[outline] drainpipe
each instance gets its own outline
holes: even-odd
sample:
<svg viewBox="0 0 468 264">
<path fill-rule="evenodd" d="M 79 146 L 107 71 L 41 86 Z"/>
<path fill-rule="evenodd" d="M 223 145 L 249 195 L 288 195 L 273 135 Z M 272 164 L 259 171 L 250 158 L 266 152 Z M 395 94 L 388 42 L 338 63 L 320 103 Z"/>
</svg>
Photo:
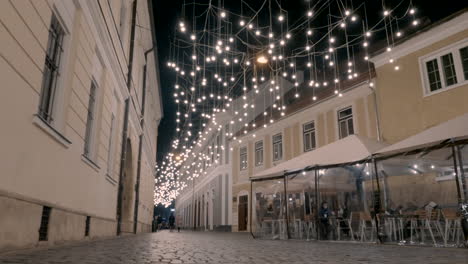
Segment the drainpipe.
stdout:
<svg viewBox="0 0 468 264">
<path fill-rule="evenodd" d="M 380 118 L 379 113 L 377 100 L 376 89 L 372 87 L 369 85 L 369 90 L 370 89 L 371 89 L 374 100 L 374 110 L 376 114 L 376 121 L 377 137 L 377 141 L 381 142 L 382 140 L 381 130 L 380 123 Z M 372 83 L 369 80 L 369 84 Z"/>
<path fill-rule="evenodd" d="M 143 70 L 143 79 L 142 100 L 140 120 L 140 125 L 142 132 L 139 136 L 138 158 L 137 169 L 137 176 L 135 188 L 136 196 L 135 195 L 134 216 L 134 226 L 133 228 L 135 235 L 137 232 L 138 215 L 139 209 L 139 199 L 141 171 L 141 163 L 142 149 L 144 133 L 144 117 L 145 113 L 146 91 L 147 59 L 147 55 L 154 50 L 154 44 L 150 49 L 144 52 L 145 64 Z"/>
<path fill-rule="evenodd" d="M 119 182 L 117 202 L 117 235 L 121 234 L 122 215 L 123 181 L 124 176 L 126 159 L 127 149 L 128 127 L 129 115 L 130 95 L 125 101 L 124 124 L 122 134 L 122 139 L 121 158 L 119 174 Z M 129 55 L 129 59 L 127 77 L 127 88 L 130 92 L 131 87 L 132 79 L 133 58 L 134 48 L 135 30 L 136 18 L 137 0 L 134 0 L 133 5 L 132 12 L 131 33 Z"/>
</svg>

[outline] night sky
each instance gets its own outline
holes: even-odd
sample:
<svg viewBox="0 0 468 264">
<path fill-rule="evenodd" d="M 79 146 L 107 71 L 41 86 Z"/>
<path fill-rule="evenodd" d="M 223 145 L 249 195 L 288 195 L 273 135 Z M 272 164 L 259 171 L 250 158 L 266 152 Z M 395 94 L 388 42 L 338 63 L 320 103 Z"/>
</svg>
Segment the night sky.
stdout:
<svg viewBox="0 0 468 264">
<path fill-rule="evenodd" d="M 185 1 L 179 0 L 165 0 L 163 1 L 153 0 L 154 13 L 158 45 L 162 103 L 163 104 L 164 116 L 159 126 L 158 141 L 158 163 L 171 150 L 171 143 L 176 133 L 176 124 L 175 120 L 177 107 L 173 99 L 175 73 L 165 65 L 169 59 L 170 40 L 174 38 L 174 34 L 181 14 L 182 6 Z M 429 0 L 413 0 L 413 5 L 417 8 L 418 18 L 422 20 L 428 19 L 433 23 L 449 15 L 467 7 L 467 2 L 462 0 L 431 1 Z M 288 11 L 288 17 L 291 22 L 295 21 L 297 17 L 303 16 L 307 9 L 307 1 L 302 0 L 284 1 L 279 1 L 284 9 Z M 382 1 L 376 0 L 356 0 L 352 2 L 352 6 L 358 6 L 365 1 L 366 4 L 367 14 L 369 25 L 381 18 L 382 5 Z M 240 9 L 240 1 L 236 0 L 224 1 L 224 8 L 232 11 L 238 13 Z M 264 1 L 253 0 L 246 1 L 252 8 L 259 7 Z M 391 8 L 401 2 L 401 0 L 386 0 L 385 5 Z M 186 3 L 193 2 L 208 4 L 209 0 L 185 0 Z M 351 1 L 344 0 L 343 3 L 347 3 L 351 7 Z M 219 1 L 215 0 L 211 2 L 215 4 Z"/>
</svg>

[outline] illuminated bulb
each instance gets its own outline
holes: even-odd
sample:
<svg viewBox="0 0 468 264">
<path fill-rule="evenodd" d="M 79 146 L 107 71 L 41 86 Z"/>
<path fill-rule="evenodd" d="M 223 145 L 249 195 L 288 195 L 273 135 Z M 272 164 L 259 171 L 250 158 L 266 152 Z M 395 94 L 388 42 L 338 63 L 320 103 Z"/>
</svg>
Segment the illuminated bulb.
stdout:
<svg viewBox="0 0 468 264">
<path fill-rule="evenodd" d="M 286 35 L 287 40 L 288 39 L 292 36 L 288 33 Z"/>
<path fill-rule="evenodd" d="M 335 38 L 333 37 L 331 37 L 329 41 L 331 42 L 329 43 L 334 43 L 335 42 Z"/>
<path fill-rule="evenodd" d="M 399 30 L 396 34 L 397 37 L 401 37 L 402 35 L 402 34 Z"/>
<path fill-rule="evenodd" d="M 307 32 L 307 35 L 310 35 L 308 36 L 312 35 L 312 30 L 309 29 Z"/>
<path fill-rule="evenodd" d="M 346 16 L 349 16 L 350 14 L 350 10 L 346 10 L 345 13 Z"/>
<path fill-rule="evenodd" d="M 411 23 L 415 26 L 419 24 L 419 21 L 417 20 L 415 20 Z"/>
<path fill-rule="evenodd" d="M 250 23 L 248 26 L 249 29 L 252 29 L 253 27 L 252 23 L 251 25 Z"/>
<path fill-rule="evenodd" d="M 388 16 L 390 12 L 387 10 L 386 9 L 383 13 L 384 16 Z"/>
<path fill-rule="evenodd" d="M 226 17 L 226 13 L 224 11 L 222 12 L 221 13 L 221 17 L 224 17 L 222 18 Z"/>
<path fill-rule="evenodd" d="M 299 98 L 299 94 L 297 92 L 295 95 L 296 98 Z"/>
<path fill-rule="evenodd" d="M 274 34 L 273 36 L 273 33 L 270 32 L 269 34 L 269 38 L 273 38 Z"/>
<path fill-rule="evenodd" d="M 397 72 L 400 68 L 399 66 L 395 66 L 394 68 Z"/>
<path fill-rule="evenodd" d="M 184 26 L 182 29 L 181 27 L 181 32 L 185 32 L 186 30 Z"/>
<path fill-rule="evenodd" d="M 231 42 L 231 43 L 235 40 L 232 38 L 233 37 L 229 38 L 229 42 Z"/>
<path fill-rule="evenodd" d="M 294 67 L 294 63 L 290 63 L 289 67 L 290 66 L 292 69 Z"/>
<path fill-rule="evenodd" d="M 363 45 L 365 47 L 369 46 L 368 45 L 368 42 L 364 42 Z"/>
<path fill-rule="evenodd" d="M 278 18 L 278 19 L 281 23 L 284 19 L 284 16 L 282 15 L 281 14 Z"/>
<path fill-rule="evenodd" d="M 280 45 L 283 46 L 285 45 L 285 41 L 284 40 L 280 40 Z"/>
<path fill-rule="evenodd" d="M 390 63 L 393 63 L 394 61 L 393 57 L 392 59 L 389 60 Z"/>
<path fill-rule="evenodd" d="M 240 26 L 244 26 L 245 25 L 245 21 L 243 20 L 242 20 L 239 22 Z"/>
<path fill-rule="evenodd" d="M 369 31 L 367 33 L 366 31 L 366 36 L 369 37 L 373 34 Z"/>
<path fill-rule="evenodd" d="M 255 33 L 256 35 L 260 35 L 261 33 L 258 29 Z"/>
<path fill-rule="evenodd" d="M 316 96 L 314 96 L 312 97 L 313 101 L 316 101 L 317 100 Z"/>
<path fill-rule="evenodd" d="M 192 34 L 191 36 L 191 40 L 195 40 L 196 38 L 196 36 Z"/>
<path fill-rule="evenodd" d="M 414 14 L 416 12 L 414 8 L 410 9 L 410 14 Z"/>
<path fill-rule="evenodd" d="M 356 16 L 352 16 L 351 18 L 351 22 L 352 20 L 353 22 L 357 20 Z"/>
<path fill-rule="evenodd" d="M 369 60 L 369 58 L 370 57 L 366 56 L 365 55 L 364 60 L 368 61 L 366 60 Z"/>
<path fill-rule="evenodd" d="M 386 50 L 388 52 L 392 51 L 391 50 L 391 47 L 387 47 Z"/>
<path fill-rule="evenodd" d="M 340 22 L 340 27 L 343 28 L 344 28 L 346 27 L 346 23 L 342 22 L 341 24 Z"/>
</svg>

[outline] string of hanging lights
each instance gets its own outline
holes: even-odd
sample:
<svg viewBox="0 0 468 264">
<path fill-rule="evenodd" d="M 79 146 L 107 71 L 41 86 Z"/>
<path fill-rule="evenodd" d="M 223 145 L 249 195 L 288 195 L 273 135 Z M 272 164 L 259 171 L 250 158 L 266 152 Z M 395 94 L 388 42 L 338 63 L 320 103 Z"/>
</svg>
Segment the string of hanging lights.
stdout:
<svg viewBox="0 0 468 264">
<path fill-rule="evenodd" d="M 176 132 L 172 145 L 172 150 L 156 168 L 154 203 L 167 206 L 195 179 L 207 173 L 207 169 L 219 162 L 213 156 L 219 157 L 218 147 L 224 150 L 223 146 L 208 146 L 208 154 L 196 150 L 210 140 L 209 133 L 222 130 L 222 124 L 217 123 L 217 116 L 221 113 L 229 114 L 232 118 L 229 123 L 245 134 L 256 129 L 255 115 L 258 102 L 263 100 L 263 129 L 275 122 L 274 116 L 285 116 L 286 111 L 284 79 L 293 84 L 294 98 L 299 98 L 304 89 L 312 90 L 312 102 L 317 100 L 316 91 L 323 89 L 333 89 L 336 96 L 342 96 L 342 81 L 355 79 L 364 71 L 370 71 L 369 48 L 382 42 L 387 52 L 391 52 L 395 42 L 405 34 L 403 28 L 409 29 L 420 24 L 417 13 L 410 0 L 402 0 L 392 7 L 383 3 L 379 15 L 367 16 L 369 2 L 354 0 L 360 4 L 353 8 L 353 1 L 329 0 L 308 1 L 303 13 L 298 15 L 283 9 L 279 0 L 264 0 L 256 10 L 245 1 L 239 1 L 240 8 L 226 9 L 221 0 L 217 6 L 212 4 L 184 3 L 181 17 L 176 28 L 167 65 L 175 74 L 174 99 L 177 106 L 176 119 Z M 224 135 L 234 141 L 241 142 L 232 131 Z M 389 59 L 395 70 L 401 69 L 395 59 Z M 299 78 L 300 73 L 305 85 L 301 85 Z M 368 24 L 371 16 L 375 23 Z M 266 102 L 271 102 L 271 107 L 267 107 Z"/>
</svg>

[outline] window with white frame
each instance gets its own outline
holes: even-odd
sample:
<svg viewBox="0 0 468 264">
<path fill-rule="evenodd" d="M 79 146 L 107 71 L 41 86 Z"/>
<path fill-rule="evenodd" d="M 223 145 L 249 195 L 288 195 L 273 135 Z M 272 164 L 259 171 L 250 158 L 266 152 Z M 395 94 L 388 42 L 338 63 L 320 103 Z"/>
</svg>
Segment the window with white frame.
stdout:
<svg viewBox="0 0 468 264">
<path fill-rule="evenodd" d="M 282 145 L 282 135 L 283 134 L 279 133 L 275 135 L 274 135 L 272 139 L 273 147 L 273 161 L 277 161 L 282 159 L 283 154 Z"/>
<path fill-rule="evenodd" d="M 310 151 L 316 148 L 315 129 L 315 125 L 313 121 L 303 125 L 303 146 L 304 152 Z"/>
<path fill-rule="evenodd" d="M 263 141 L 257 141 L 255 144 L 255 166 L 259 166 L 263 164 Z"/>
<path fill-rule="evenodd" d="M 421 66 L 423 73 L 425 95 L 428 95 L 449 89 L 468 82 L 468 40 L 466 40 L 461 43 L 455 45 L 449 48 L 446 48 L 436 53 L 421 59 Z"/>
<path fill-rule="evenodd" d="M 94 132 L 95 124 L 95 118 L 96 98 L 96 94 L 97 86 L 94 80 L 92 82 L 91 80 L 91 85 L 88 104 L 88 113 L 87 118 L 85 135 L 84 142 L 84 153 L 83 153 L 86 157 L 91 158 L 91 146 Z"/>
<path fill-rule="evenodd" d="M 243 170 L 247 169 L 247 147 L 244 147 L 240 148 L 240 170 Z"/>
<path fill-rule="evenodd" d="M 348 107 L 338 111 L 338 120 L 339 138 L 341 139 L 353 134 L 354 134 L 353 116 L 352 107 Z"/>
<path fill-rule="evenodd" d="M 56 102 L 55 98 L 57 93 L 57 84 L 61 74 L 60 71 L 60 65 L 62 58 L 65 32 L 58 19 L 54 13 L 52 16 L 49 31 L 48 41 L 45 59 L 45 63 L 43 73 L 42 87 L 41 90 L 38 115 L 41 119 L 50 124 L 53 122 L 53 109 Z"/>
</svg>

